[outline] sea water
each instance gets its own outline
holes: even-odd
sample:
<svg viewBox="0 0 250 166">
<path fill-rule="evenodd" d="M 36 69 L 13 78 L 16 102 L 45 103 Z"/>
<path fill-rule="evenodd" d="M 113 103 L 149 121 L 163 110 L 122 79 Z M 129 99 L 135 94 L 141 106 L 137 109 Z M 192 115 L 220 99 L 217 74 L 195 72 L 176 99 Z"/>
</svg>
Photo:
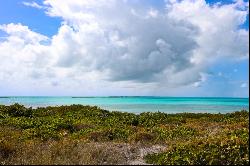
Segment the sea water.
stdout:
<svg viewBox="0 0 250 166">
<path fill-rule="evenodd" d="M 249 98 L 216 98 L 194 97 L 152 97 L 148 96 L 144 97 L 143 96 L 137 97 L 113 96 L 115 97 L 0 97 L 0 105 L 10 105 L 16 103 L 22 104 L 28 107 L 39 107 L 54 106 L 67 105 L 78 104 L 95 106 L 95 105 L 101 108 L 112 111 L 118 111 L 135 113 L 148 112 L 157 112 L 157 111 L 169 113 L 179 113 L 183 112 L 202 113 L 206 112 L 209 113 L 225 113 L 243 110 L 249 110 Z"/>
</svg>

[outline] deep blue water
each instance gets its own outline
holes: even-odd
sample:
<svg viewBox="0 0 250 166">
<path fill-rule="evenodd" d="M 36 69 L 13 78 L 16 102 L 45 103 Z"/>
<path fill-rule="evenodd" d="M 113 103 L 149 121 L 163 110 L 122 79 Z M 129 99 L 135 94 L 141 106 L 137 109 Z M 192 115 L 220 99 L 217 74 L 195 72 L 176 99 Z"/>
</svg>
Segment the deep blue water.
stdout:
<svg viewBox="0 0 250 166">
<path fill-rule="evenodd" d="M 138 97 L 133 97 L 0 97 L 0 104 L 9 105 L 14 103 L 18 103 L 22 104 L 26 106 L 39 107 L 49 106 L 66 105 L 76 104 L 91 105 L 96 105 L 104 109 L 112 111 L 117 111 L 138 113 L 150 111 L 151 112 L 155 112 L 157 111 L 170 113 L 189 112 L 193 112 L 224 113 L 238 111 L 244 109 L 249 110 L 249 98 L 213 98 L 191 97 Z"/>
</svg>

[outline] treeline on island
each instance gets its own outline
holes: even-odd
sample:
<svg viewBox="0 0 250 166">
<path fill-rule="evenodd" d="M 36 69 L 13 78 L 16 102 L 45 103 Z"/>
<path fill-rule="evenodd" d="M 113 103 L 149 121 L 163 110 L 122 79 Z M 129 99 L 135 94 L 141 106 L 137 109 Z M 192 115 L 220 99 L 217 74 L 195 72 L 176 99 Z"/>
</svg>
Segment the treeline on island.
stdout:
<svg viewBox="0 0 250 166">
<path fill-rule="evenodd" d="M 240 164 L 244 165 L 249 163 L 249 112 L 245 110 L 231 113 L 221 114 L 199 113 L 186 113 L 170 114 L 158 112 L 146 112 L 138 115 L 131 113 L 117 112 L 112 112 L 101 109 L 95 106 L 88 106 L 78 105 L 36 108 L 27 108 L 22 105 L 16 104 L 8 106 L 0 105 L 0 164 L 104 164 L 128 164 L 130 160 L 135 159 L 139 147 L 148 147 L 156 145 L 160 145 L 166 147 L 163 151 L 155 153 L 146 154 L 142 159 L 147 163 L 152 164 L 173 165 L 177 164 L 188 165 L 192 164 L 207 165 L 216 164 L 223 165 Z M 125 151 L 123 145 L 129 146 Z"/>
</svg>

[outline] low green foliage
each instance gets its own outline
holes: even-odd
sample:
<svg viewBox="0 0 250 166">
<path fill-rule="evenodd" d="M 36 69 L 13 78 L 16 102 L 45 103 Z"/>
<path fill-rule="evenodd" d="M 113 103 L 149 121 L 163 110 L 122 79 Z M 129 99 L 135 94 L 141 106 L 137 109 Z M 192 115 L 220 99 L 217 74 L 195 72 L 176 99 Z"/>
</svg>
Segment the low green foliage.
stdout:
<svg viewBox="0 0 250 166">
<path fill-rule="evenodd" d="M 147 162 L 157 164 L 249 164 L 248 148 L 249 126 L 249 111 L 240 111 L 226 114 L 192 113 L 169 114 L 158 112 L 154 113 L 148 112 L 137 115 L 131 113 L 111 112 L 95 107 L 78 105 L 38 108 L 27 108 L 18 104 L 8 106 L 0 105 L 0 162 L 2 163 L 17 155 L 19 145 L 29 142 L 37 142 L 45 143 L 51 141 L 60 142 L 66 140 L 88 142 L 139 143 L 148 145 L 151 144 L 161 144 L 167 147 L 167 151 L 159 154 L 151 154 L 146 157 Z"/>
<path fill-rule="evenodd" d="M 205 139 L 197 139 L 184 143 L 179 143 L 174 145 L 165 152 L 164 153 L 148 155 L 145 157 L 148 163 L 156 164 L 161 165 L 233 165 L 245 165 L 249 164 L 249 143 L 248 138 L 249 132 L 245 129 L 239 130 L 229 133 Z"/>
</svg>

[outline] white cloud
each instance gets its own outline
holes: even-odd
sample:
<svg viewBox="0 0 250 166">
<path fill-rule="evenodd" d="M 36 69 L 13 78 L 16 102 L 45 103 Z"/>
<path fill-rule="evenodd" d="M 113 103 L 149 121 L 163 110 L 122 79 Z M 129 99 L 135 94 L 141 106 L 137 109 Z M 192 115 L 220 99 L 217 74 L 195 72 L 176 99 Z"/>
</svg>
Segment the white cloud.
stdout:
<svg viewBox="0 0 250 166">
<path fill-rule="evenodd" d="M 196 0 L 194 1 L 188 0 L 177 3 L 171 4 L 171 8 L 169 10 L 169 15 L 173 18 L 177 20 L 186 20 L 190 21 L 193 25 L 198 26 L 200 30 L 200 35 L 197 36 L 196 39 L 200 47 L 196 49 L 192 59 L 193 62 L 198 63 L 211 63 L 217 59 L 221 57 L 239 59 L 245 58 L 249 56 L 247 43 L 249 43 L 248 35 L 248 31 L 243 29 L 238 28 L 241 24 L 245 22 L 248 11 L 246 10 L 238 10 L 238 3 L 226 5 L 216 6 L 210 6 L 206 4 L 205 0 Z M 247 4 L 244 4 L 246 8 Z"/>
<path fill-rule="evenodd" d="M 35 32 L 31 31 L 28 27 L 29 26 L 24 26 L 19 23 L 20 24 L 16 24 L 10 23 L 11 24 L 4 25 L 0 25 L 0 30 L 4 31 L 5 32 L 9 35 L 9 40 L 11 36 L 12 37 L 16 37 L 22 39 L 25 43 L 23 44 L 29 43 L 36 44 L 34 43 L 39 43 L 41 41 L 48 40 L 48 37 L 45 36 Z"/>
<path fill-rule="evenodd" d="M 50 38 L 32 31 L 26 26 L 19 24 L 0 25 L 0 30 L 5 31 L 8 35 L 4 41 L 0 41 L 0 79 L 6 82 L 14 82 L 19 79 L 25 79 L 26 85 L 33 84 L 37 80 L 46 87 L 63 88 L 75 86 L 83 89 L 102 89 L 103 86 L 122 90 L 125 85 L 135 89 L 143 85 L 151 87 L 159 86 L 169 88 L 191 85 L 198 87 L 206 81 L 206 72 L 217 60 L 224 58 L 234 60 L 248 58 L 248 30 L 239 29 L 240 25 L 244 23 L 248 10 L 248 5 L 238 0 L 235 4 L 211 6 L 202 0 L 170 1 L 166 2 L 166 11 L 159 10 L 153 6 L 149 8 L 144 6 L 141 1 L 134 3 L 130 1 L 112 0 L 66 0 L 62 3 L 58 0 L 45 0 L 42 7 L 34 2 L 30 3 L 24 2 L 24 5 L 39 8 L 46 8 L 46 13 L 52 17 L 61 17 L 64 21 L 56 34 Z M 145 89 L 140 92 L 149 93 Z"/>
<path fill-rule="evenodd" d="M 0 43 L 0 55 L 1 59 L 0 64 L 0 80 L 9 81 L 16 81 L 20 79 L 28 79 L 29 72 L 34 73 L 34 71 L 43 70 L 43 67 L 46 67 L 50 65 L 50 60 L 48 57 L 49 55 L 48 50 L 48 46 L 43 45 L 42 42 L 49 40 L 46 36 L 36 33 L 32 31 L 26 26 L 19 24 L 10 24 L 6 25 L 0 25 L 0 29 L 8 34 L 8 35 L 4 41 Z M 39 74 L 34 77 L 38 78 Z M 29 74 L 31 75 L 35 76 L 33 75 L 35 74 Z"/>
<path fill-rule="evenodd" d="M 46 9 L 45 6 L 40 5 L 33 1 L 31 2 L 25 2 L 27 1 L 21 3 L 26 6 L 35 8 L 40 9 Z"/>
<path fill-rule="evenodd" d="M 193 83 L 193 86 L 196 87 L 201 87 L 202 85 L 203 84 L 207 81 L 209 76 L 210 76 L 210 74 L 204 73 L 200 73 L 200 79 L 196 82 Z"/>
<path fill-rule="evenodd" d="M 147 82 L 158 81 L 157 77 L 165 70 L 171 71 L 171 73 L 183 70 L 188 66 L 192 66 L 189 59 L 193 50 L 196 46 L 196 42 L 192 38 L 196 33 L 197 28 L 181 23 L 175 25 L 174 21 L 170 19 L 163 13 L 158 15 L 155 10 L 152 17 L 147 17 L 147 14 L 150 10 L 152 16 L 152 9 L 145 9 L 142 7 L 136 9 L 127 2 L 119 1 L 111 1 L 107 3 L 103 1 L 78 1 L 75 3 L 68 1 L 63 5 L 59 5 L 54 1 L 45 1 L 45 4 L 50 5 L 49 12 L 50 16 L 61 16 L 66 22 L 60 29 L 58 35 L 53 38 L 56 48 L 62 46 L 59 52 L 60 58 L 58 62 L 59 66 L 69 67 L 74 66 L 83 66 L 88 70 L 98 70 L 107 74 L 107 79 L 117 81 L 132 80 L 140 82 Z M 138 14 L 135 14 L 130 10 L 133 9 Z M 64 36 L 68 39 L 63 41 Z"/>
</svg>

